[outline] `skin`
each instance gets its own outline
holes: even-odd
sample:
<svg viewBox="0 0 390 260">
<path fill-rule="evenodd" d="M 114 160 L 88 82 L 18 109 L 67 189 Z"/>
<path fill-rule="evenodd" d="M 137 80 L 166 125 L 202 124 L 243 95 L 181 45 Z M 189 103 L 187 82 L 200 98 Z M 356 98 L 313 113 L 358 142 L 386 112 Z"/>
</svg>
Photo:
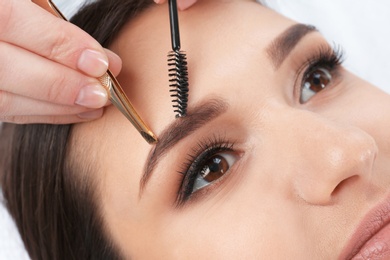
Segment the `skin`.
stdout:
<svg viewBox="0 0 390 260">
<path fill-rule="evenodd" d="M 0 0 L 0 73 L 0 121 L 16 123 L 40 123 L 63 124 L 87 121 L 101 117 L 103 113 L 103 107 L 109 104 L 107 92 L 96 78 L 102 76 L 109 68 L 115 76 L 121 70 L 121 60 L 115 53 L 101 47 L 99 43 L 81 29 L 50 14 L 51 8 L 48 4 L 48 0 L 19 1 L 7 0 Z M 188 8 L 197 1 L 191 0 L 178 0 L 178 6 L 183 10 Z M 160 3 L 166 2 L 161 0 L 155 2 Z"/>
<path fill-rule="evenodd" d="M 140 182 L 148 155 L 153 146 L 148 145 L 117 109 L 109 107 L 102 119 L 77 125 L 74 132 L 75 147 L 88 147 L 88 161 L 98 169 L 92 176 L 99 180 L 99 192 L 102 210 L 109 234 L 125 255 L 134 259 L 193 259 L 334 259 L 338 257 L 360 222 L 370 209 L 388 197 L 390 182 L 390 96 L 342 68 L 330 85 L 304 104 L 299 103 L 299 87 L 296 83 L 298 70 L 319 47 L 328 44 L 317 31 L 305 36 L 276 70 L 266 51 L 270 43 L 288 28 L 296 23 L 252 1 L 222 0 L 217 1 L 200 1 L 180 16 L 182 48 L 188 55 L 190 93 L 189 108 L 211 99 L 222 99 L 228 105 L 226 112 L 182 140 L 162 157 L 141 193 Z M 158 136 L 175 120 L 169 95 L 166 56 L 170 48 L 168 16 L 165 6 L 155 6 L 128 24 L 111 48 L 123 59 L 123 68 L 119 79 L 137 110 Z M 233 157 L 237 160 L 220 180 L 198 192 L 180 208 L 175 204 L 182 177 L 179 173 L 191 152 L 201 140 L 213 138 L 215 135 L 234 143 Z M 73 156 L 86 156 L 75 149 Z"/>
</svg>

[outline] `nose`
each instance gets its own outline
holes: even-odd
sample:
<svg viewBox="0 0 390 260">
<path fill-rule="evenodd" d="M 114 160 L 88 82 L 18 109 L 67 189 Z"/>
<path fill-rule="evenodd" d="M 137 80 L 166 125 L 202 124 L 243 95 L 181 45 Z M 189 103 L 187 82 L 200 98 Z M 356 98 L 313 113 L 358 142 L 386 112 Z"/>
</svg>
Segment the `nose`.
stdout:
<svg viewBox="0 0 390 260">
<path fill-rule="evenodd" d="M 346 125 L 323 118 L 308 112 L 303 112 L 299 117 L 295 117 L 295 122 L 290 124 L 296 126 L 290 128 L 292 137 L 295 141 L 292 149 L 295 153 L 293 156 L 291 172 L 292 174 L 291 178 L 294 189 L 306 203 L 324 205 L 329 204 L 340 189 L 349 189 L 347 183 L 353 183 L 352 180 L 367 181 L 370 177 L 378 148 L 375 141 L 369 134 L 357 127 Z"/>
</svg>

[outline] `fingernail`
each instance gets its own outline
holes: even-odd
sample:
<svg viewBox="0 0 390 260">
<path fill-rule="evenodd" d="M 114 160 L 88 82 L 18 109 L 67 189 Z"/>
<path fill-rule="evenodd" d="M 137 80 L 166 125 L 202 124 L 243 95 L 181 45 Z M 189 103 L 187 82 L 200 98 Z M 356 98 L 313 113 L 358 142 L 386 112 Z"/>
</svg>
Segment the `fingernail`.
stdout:
<svg viewBox="0 0 390 260">
<path fill-rule="evenodd" d="M 81 89 L 75 102 L 75 104 L 90 108 L 99 108 L 104 107 L 108 100 L 108 95 L 106 89 L 102 86 L 99 84 L 94 84 L 92 85 L 88 85 L 84 87 Z"/>
<path fill-rule="evenodd" d="M 178 9 L 182 11 L 188 8 L 194 4 L 197 0 L 181 0 L 177 2 Z"/>
<path fill-rule="evenodd" d="M 82 113 L 78 114 L 78 116 L 82 119 L 95 119 L 100 118 L 103 114 L 103 109 L 97 109 L 99 110 L 95 110 Z"/>
<path fill-rule="evenodd" d="M 108 69 L 108 60 L 106 56 L 104 54 L 94 50 L 90 50 L 88 49 L 83 51 L 79 59 L 78 64 L 78 68 L 82 71 L 91 76 L 95 77 L 99 77 L 103 75 Z"/>
<path fill-rule="evenodd" d="M 154 2 L 158 4 L 162 3 L 162 0 L 154 0 Z"/>
</svg>

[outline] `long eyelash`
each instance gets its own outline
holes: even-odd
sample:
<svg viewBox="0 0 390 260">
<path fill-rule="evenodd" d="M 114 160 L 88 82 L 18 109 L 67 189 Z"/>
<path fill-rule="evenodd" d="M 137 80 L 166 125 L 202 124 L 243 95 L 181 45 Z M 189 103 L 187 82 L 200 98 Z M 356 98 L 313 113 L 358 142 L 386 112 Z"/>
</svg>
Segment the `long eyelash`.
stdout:
<svg viewBox="0 0 390 260">
<path fill-rule="evenodd" d="M 330 71 L 332 75 L 337 75 L 337 73 L 345 59 L 345 52 L 343 48 L 339 45 L 333 44 L 333 48 L 328 45 L 324 46 L 320 46 L 303 64 L 297 72 L 297 75 L 302 75 L 297 77 L 295 84 L 296 88 L 295 90 L 296 96 L 300 96 L 301 87 L 303 82 L 312 71 L 319 67 L 325 67 Z"/>
<path fill-rule="evenodd" d="M 334 45 L 332 49 L 330 46 L 323 46 L 318 49 L 315 54 L 310 57 L 304 64 L 303 68 L 307 68 L 305 72 L 305 74 L 309 72 L 313 69 L 320 66 L 324 66 L 330 69 L 331 70 L 336 68 L 341 65 L 344 61 L 345 53 L 344 49 L 339 45 Z"/>
<path fill-rule="evenodd" d="M 188 154 L 185 163 L 183 163 L 182 170 L 178 172 L 184 176 L 179 189 L 176 204 L 178 207 L 183 205 L 191 196 L 193 187 L 198 173 L 200 172 L 202 164 L 211 156 L 219 152 L 228 151 L 233 151 L 234 143 L 230 142 L 224 137 L 217 135 L 213 135 L 212 137 L 198 142 L 197 146 Z"/>
</svg>

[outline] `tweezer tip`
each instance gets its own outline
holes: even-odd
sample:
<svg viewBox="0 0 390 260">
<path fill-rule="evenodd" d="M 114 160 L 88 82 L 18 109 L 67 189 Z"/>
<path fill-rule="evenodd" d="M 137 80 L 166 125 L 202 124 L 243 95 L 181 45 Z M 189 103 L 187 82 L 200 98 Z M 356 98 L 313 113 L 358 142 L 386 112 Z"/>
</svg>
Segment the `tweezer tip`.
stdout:
<svg viewBox="0 0 390 260">
<path fill-rule="evenodd" d="M 148 133 L 146 132 L 142 131 L 140 132 L 143 138 L 150 144 L 156 144 L 158 141 L 157 137 L 154 137 L 156 136 L 152 133 Z"/>
</svg>

